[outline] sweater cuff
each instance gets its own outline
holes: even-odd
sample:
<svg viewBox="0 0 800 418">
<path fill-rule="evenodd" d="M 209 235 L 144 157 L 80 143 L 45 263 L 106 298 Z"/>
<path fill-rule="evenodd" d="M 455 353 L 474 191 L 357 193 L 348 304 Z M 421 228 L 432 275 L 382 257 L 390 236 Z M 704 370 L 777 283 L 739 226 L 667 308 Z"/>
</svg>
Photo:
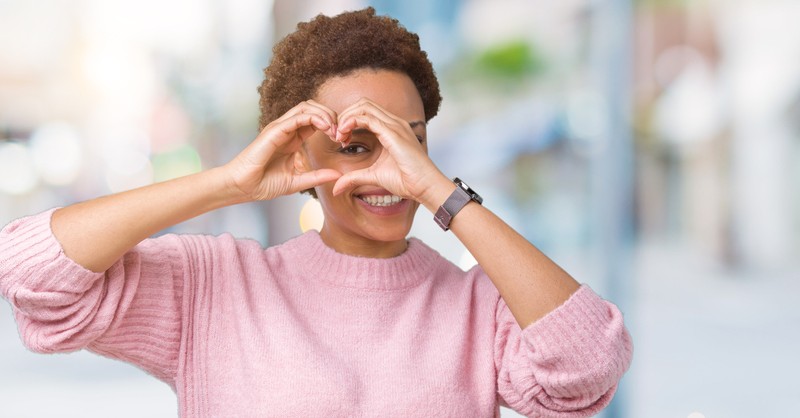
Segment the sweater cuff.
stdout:
<svg viewBox="0 0 800 418">
<path fill-rule="evenodd" d="M 103 276 L 103 273 L 95 273 L 78 264 L 66 256 L 61 245 L 53 234 L 50 222 L 55 208 L 42 213 L 13 221 L 0 232 L 0 293 L 18 309 L 24 312 L 36 300 L 28 297 L 18 298 L 17 294 L 43 291 L 60 291 L 79 294 L 88 290 L 95 281 Z M 63 280 L 67 276 L 71 280 Z"/>
<path fill-rule="evenodd" d="M 632 347 L 630 337 L 623 323 L 623 316 L 615 305 L 602 299 L 587 286 L 583 285 L 563 304 L 539 320 L 531 324 L 522 331 L 522 338 L 528 348 L 530 358 L 537 369 L 537 379 L 551 396 L 567 398 L 592 394 L 602 394 L 613 387 L 628 367 L 631 359 Z"/>
</svg>

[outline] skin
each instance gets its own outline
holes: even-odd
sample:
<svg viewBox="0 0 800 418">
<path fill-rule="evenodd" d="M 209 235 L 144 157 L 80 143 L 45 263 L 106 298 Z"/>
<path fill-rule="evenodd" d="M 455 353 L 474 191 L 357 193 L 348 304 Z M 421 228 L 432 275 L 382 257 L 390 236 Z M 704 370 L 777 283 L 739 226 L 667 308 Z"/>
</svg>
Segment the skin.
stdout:
<svg viewBox="0 0 800 418">
<path fill-rule="evenodd" d="M 303 169 L 331 169 L 340 173 L 348 173 L 381 167 L 389 155 L 380 140 L 369 130 L 357 126 L 357 118 L 379 113 L 385 118 L 394 115 L 390 126 L 414 138 L 415 152 L 427 153 L 424 108 L 420 97 L 412 81 L 405 74 L 385 71 L 362 70 L 350 76 L 332 78 L 320 87 L 314 102 L 338 115 L 340 133 L 333 140 L 323 132 L 317 132 L 304 143 L 302 158 Z M 391 206 L 377 207 L 367 204 L 361 196 L 390 196 L 394 194 L 382 186 L 385 179 L 373 179 L 373 181 L 355 184 L 339 183 L 338 194 L 334 195 L 335 182 L 318 185 L 315 189 L 325 215 L 325 221 L 320 234 L 326 244 L 342 253 L 378 258 L 396 256 L 407 248 L 406 238 L 412 225 L 419 203 L 406 193 L 399 195 L 403 200 Z"/>
<path fill-rule="evenodd" d="M 259 200 L 267 200 L 315 187 L 327 219 L 320 233 L 325 244 L 342 253 L 372 257 L 392 257 L 404 252 L 414 213 L 421 204 L 433 214 L 456 187 L 428 157 L 422 104 L 418 93 L 407 75 L 391 71 L 363 69 L 345 76 L 332 78 L 322 85 L 314 99 L 299 104 L 270 124 L 230 163 L 200 173 L 80 203 L 57 210 L 53 215 L 52 229 L 68 257 L 90 270 L 103 272 L 136 244 L 160 230 L 220 207 Z M 500 293 L 521 327 L 529 325 L 562 304 L 580 286 L 576 281 L 487 208 L 470 202 L 452 221 L 451 230 L 479 262 Z M 404 199 L 394 207 L 376 209 L 364 204 L 362 197 L 375 194 L 400 196 Z"/>
</svg>

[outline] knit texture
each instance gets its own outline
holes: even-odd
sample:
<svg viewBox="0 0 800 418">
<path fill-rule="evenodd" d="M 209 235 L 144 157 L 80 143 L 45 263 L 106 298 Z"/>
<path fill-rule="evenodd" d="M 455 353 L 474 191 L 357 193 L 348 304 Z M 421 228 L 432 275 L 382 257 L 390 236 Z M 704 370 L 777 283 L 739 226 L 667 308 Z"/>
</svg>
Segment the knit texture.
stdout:
<svg viewBox="0 0 800 418">
<path fill-rule="evenodd" d="M 620 311 L 585 285 L 547 316 L 521 330 L 494 286 L 479 266 L 465 273 L 417 239 L 410 239 L 407 251 L 392 259 L 369 259 L 339 254 L 325 245 L 316 232 L 308 232 L 281 245 L 264 249 L 255 241 L 234 239 L 231 235 L 168 235 L 143 241 L 104 273 L 92 273 L 66 257 L 50 228 L 51 211 L 12 222 L 0 232 L 0 292 L 13 306 L 22 341 L 33 351 L 48 353 L 85 349 L 134 364 L 175 388 L 181 417 L 284 417 L 297 416 L 342 417 L 497 417 L 502 404 L 530 417 L 582 417 L 594 415 L 607 405 L 631 360 L 632 346 Z"/>
</svg>

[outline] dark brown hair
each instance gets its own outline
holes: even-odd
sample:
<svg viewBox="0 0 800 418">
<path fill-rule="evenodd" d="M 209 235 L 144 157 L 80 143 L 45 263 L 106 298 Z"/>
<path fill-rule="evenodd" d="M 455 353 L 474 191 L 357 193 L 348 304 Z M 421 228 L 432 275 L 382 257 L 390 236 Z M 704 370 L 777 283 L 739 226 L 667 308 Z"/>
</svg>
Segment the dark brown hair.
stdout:
<svg viewBox="0 0 800 418">
<path fill-rule="evenodd" d="M 418 36 L 404 28 L 398 20 L 385 16 L 376 16 L 374 8 L 370 7 L 362 10 L 343 13 L 333 17 L 319 15 L 310 21 L 298 24 L 296 31 L 283 38 L 273 49 L 272 61 L 264 71 L 266 77 L 259 88 L 261 113 L 259 124 L 260 130 L 299 103 L 314 97 L 319 87 L 331 77 L 346 75 L 363 68 L 392 70 L 404 73 L 410 77 L 421 96 L 427 122 L 437 114 L 441 100 L 439 85 L 432 66 L 425 52 L 421 50 Z"/>
</svg>

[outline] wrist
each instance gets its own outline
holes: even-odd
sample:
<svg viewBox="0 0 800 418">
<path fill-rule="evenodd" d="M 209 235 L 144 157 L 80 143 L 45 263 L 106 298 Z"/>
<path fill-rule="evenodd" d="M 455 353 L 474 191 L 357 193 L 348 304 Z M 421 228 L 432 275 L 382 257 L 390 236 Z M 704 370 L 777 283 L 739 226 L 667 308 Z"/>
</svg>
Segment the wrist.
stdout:
<svg viewBox="0 0 800 418">
<path fill-rule="evenodd" d="M 456 186 L 452 180 L 440 173 L 427 189 L 425 193 L 420 200 L 420 203 L 426 207 L 431 213 L 435 214 L 438 209 L 452 193 L 454 191 Z"/>
<path fill-rule="evenodd" d="M 205 180 L 212 186 L 207 189 L 212 193 L 212 198 L 215 202 L 214 206 L 223 207 L 248 202 L 252 200 L 249 196 L 240 189 L 232 180 L 233 176 L 230 174 L 228 166 L 219 166 L 202 172 L 201 175 L 207 176 Z"/>
</svg>

